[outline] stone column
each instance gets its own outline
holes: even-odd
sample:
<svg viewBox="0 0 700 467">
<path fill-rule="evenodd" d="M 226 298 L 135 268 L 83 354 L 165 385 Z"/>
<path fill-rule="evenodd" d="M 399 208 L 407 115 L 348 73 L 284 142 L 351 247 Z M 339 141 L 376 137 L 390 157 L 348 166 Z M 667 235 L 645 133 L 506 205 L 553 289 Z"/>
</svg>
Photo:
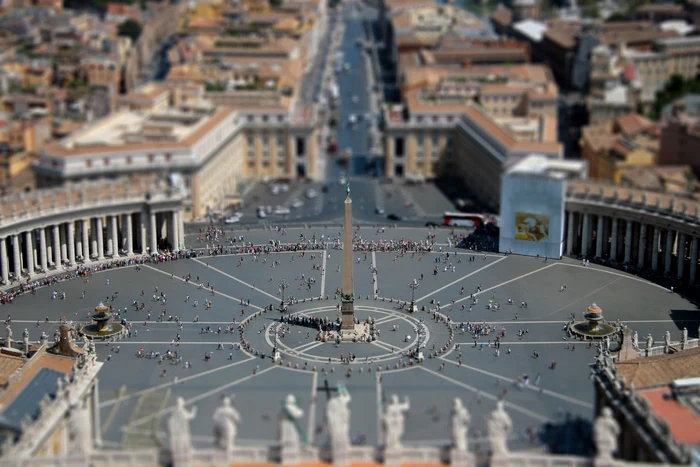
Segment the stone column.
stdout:
<svg viewBox="0 0 700 467">
<path fill-rule="evenodd" d="M 33 239 L 32 230 L 25 232 L 25 243 L 26 255 L 27 271 L 31 276 L 34 272 L 34 252 Z"/>
<path fill-rule="evenodd" d="M 185 236 L 184 221 L 184 214 L 183 210 L 179 210 L 178 215 L 178 221 L 179 237 L 180 245 L 182 248 L 186 248 Z"/>
<path fill-rule="evenodd" d="M 57 269 L 59 268 L 62 262 L 61 256 L 60 235 L 60 225 L 53 225 L 53 246 L 54 262 Z"/>
<path fill-rule="evenodd" d="M 640 226 L 640 235 L 638 253 L 638 267 L 643 269 L 645 262 L 645 258 L 646 240 L 647 242 L 646 233 L 646 224 L 642 223 Z"/>
<path fill-rule="evenodd" d="M 6 248 L 7 247 L 5 237 L 0 240 L 0 269 L 1 279 L 3 284 L 9 284 L 9 265 L 8 256 Z"/>
<path fill-rule="evenodd" d="M 75 233 L 74 222 L 72 221 L 67 223 L 67 238 L 68 260 L 71 265 L 75 265 Z"/>
<path fill-rule="evenodd" d="M 612 221 L 611 244 L 610 259 L 615 262 L 617 261 L 617 254 L 618 232 L 618 219 L 613 217 Z"/>
<path fill-rule="evenodd" d="M 567 254 L 570 255 L 574 254 L 573 248 L 575 228 L 575 213 L 570 211 L 568 215 L 567 239 Z"/>
<path fill-rule="evenodd" d="M 633 225 L 632 221 L 625 221 L 625 239 L 624 262 L 629 263 L 631 258 L 632 236 Z"/>
<path fill-rule="evenodd" d="M 674 234 L 676 233 L 670 230 L 667 230 L 666 239 L 666 245 L 665 256 L 664 269 L 666 274 L 670 274 L 672 262 L 673 247 L 674 239 Z"/>
<path fill-rule="evenodd" d="M 172 234 L 173 237 L 171 242 L 175 251 L 179 250 L 179 230 L 178 213 L 175 209 L 171 214 Z"/>
<path fill-rule="evenodd" d="M 685 256 L 685 234 L 679 232 L 678 236 L 677 259 L 677 278 L 682 280 L 684 276 Z"/>
<path fill-rule="evenodd" d="M 48 262 L 47 247 L 45 227 L 44 229 L 43 227 L 39 229 L 40 258 L 40 264 L 42 272 L 47 271 L 48 267 Z"/>
<path fill-rule="evenodd" d="M 82 243 L 84 263 L 90 261 L 90 248 L 89 227 L 90 219 L 84 219 L 81 221 L 82 225 Z"/>
<path fill-rule="evenodd" d="M 133 235 L 132 214 L 128 213 L 125 217 L 126 242 L 127 255 L 133 255 Z"/>
<path fill-rule="evenodd" d="M 654 228 L 652 244 L 652 252 L 651 250 L 652 258 L 652 270 L 657 272 L 658 268 L 659 246 L 658 248 L 659 243 L 660 231 L 656 225 Z"/>
<path fill-rule="evenodd" d="M 117 224 L 118 220 L 118 216 L 114 215 L 116 216 L 111 216 L 111 226 L 112 248 L 112 256 L 115 258 L 119 257 L 119 251 L 118 230 L 118 226 Z"/>
<path fill-rule="evenodd" d="M 589 252 L 590 224 L 590 214 L 583 214 L 582 238 L 581 253 L 583 257 L 587 257 Z"/>
<path fill-rule="evenodd" d="M 18 281 L 21 277 L 22 269 L 21 261 L 20 244 L 20 240 L 19 235 L 15 234 L 16 235 L 12 235 L 13 259 L 13 271 Z"/>
<path fill-rule="evenodd" d="M 149 218 L 149 226 L 150 248 L 150 253 L 158 253 L 157 240 L 158 242 L 157 234 L 156 213 L 151 212 Z"/>
<path fill-rule="evenodd" d="M 97 250 L 97 260 L 104 260 L 104 245 L 103 230 L 103 226 L 102 217 L 98 217 L 95 219 L 96 223 L 96 228 Z"/>
<path fill-rule="evenodd" d="M 698 255 L 698 237 L 693 237 L 691 243 L 690 266 L 689 280 L 690 284 L 694 284 L 696 280 L 697 271 Z"/>
<path fill-rule="evenodd" d="M 147 228 L 146 224 L 147 214 L 144 210 L 140 213 L 139 222 L 140 246 L 142 254 L 147 254 L 147 249 L 148 245 L 147 238 Z"/>
<path fill-rule="evenodd" d="M 596 244 L 596 256 L 602 259 L 603 255 L 603 237 L 604 221 L 604 217 L 600 215 L 597 216 Z"/>
</svg>

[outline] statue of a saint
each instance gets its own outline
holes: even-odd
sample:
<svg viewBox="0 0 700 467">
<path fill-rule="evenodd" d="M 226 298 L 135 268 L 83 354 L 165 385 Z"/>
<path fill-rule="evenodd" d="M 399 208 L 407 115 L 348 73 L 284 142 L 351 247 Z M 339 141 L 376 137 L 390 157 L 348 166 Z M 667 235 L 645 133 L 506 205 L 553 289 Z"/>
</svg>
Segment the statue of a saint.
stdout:
<svg viewBox="0 0 700 467">
<path fill-rule="evenodd" d="M 13 333 L 12 332 L 10 324 L 6 324 L 5 329 L 6 333 L 5 334 L 5 347 L 10 348 L 12 347 L 12 337 Z"/>
<path fill-rule="evenodd" d="M 331 439 L 331 446 L 334 465 L 343 465 L 349 462 L 347 453 L 350 443 L 350 410 L 348 406 L 351 400 L 351 396 L 344 386 L 338 384 L 338 395 L 328 402 L 325 413 L 329 432 Z"/>
<path fill-rule="evenodd" d="M 512 421 L 510 417 L 504 409 L 504 401 L 498 400 L 495 410 L 486 417 L 487 429 L 492 455 L 504 455 L 508 453 L 507 442 L 507 438 L 512 428 Z"/>
<path fill-rule="evenodd" d="M 89 454 L 92 450 L 93 436 L 92 423 L 91 423 L 89 411 L 87 407 L 87 401 L 83 400 L 72 406 L 69 415 L 69 424 L 68 422 L 70 446 L 72 454 L 78 456 L 84 456 Z"/>
<path fill-rule="evenodd" d="M 671 339 L 670 331 L 666 331 L 664 337 L 664 344 L 666 348 L 670 347 Z"/>
<path fill-rule="evenodd" d="M 638 333 L 637 331 L 634 331 L 632 338 L 632 344 L 633 348 L 637 349 L 639 348 Z"/>
<path fill-rule="evenodd" d="M 601 415 L 596 418 L 593 429 L 593 435 L 597 453 L 597 458 L 604 461 L 609 461 L 613 459 L 613 453 L 617 450 L 618 444 L 618 436 L 620 432 L 620 428 L 618 423 L 613 416 L 612 411 L 609 407 L 604 407 L 601 412 Z"/>
<path fill-rule="evenodd" d="M 22 334 L 24 346 L 25 353 L 28 353 L 29 351 L 29 333 L 27 328 L 25 328 Z"/>
<path fill-rule="evenodd" d="M 194 406 L 189 412 L 185 407 L 185 402 L 182 397 L 178 397 L 176 401 L 176 405 L 167 423 L 167 429 L 169 437 L 169 443 L 173 461 L 173 466 L 188 466 L 192 464 L 192 448 L 189 422 L 195 418 L 197 410 Z"/>
<path fill-rule="evenodd" d="M 391 403 L 387 406 L 386 411 L 383 417 L 384 445 L 385 449 L 398 449 L 402 447 L 401 439 L 404 433 L 405 429 L 404 412 L 408 411 L 410 407 L 409 398 L 405 398 L 403 403 L 400 402 L 398 395 L 391 395 Z"/>
<path fill-rule="evenodd" d="M 654 340 L 651 334 L 648 334 L 646 341 L 646 349 L 649 350 L 652 348 Z"/>
<path fill-rule="evenodd" d="M 468 439 L 467 439 L 471 417 L 468 410 L 463 404 L 460 398 L 455 398 L 453 402 L 451 425 L 451 435 L 454 448 L 459 451 L 466 452 L 468 448 Z"/>
<path fill-rule="evenodd" d="M 293 394 L 289 394 L 284 401 L 280 412 L 279 423 L 279 430 L 278 437 L 282 449 L 293 449 L 298 450 L 301 445 L 301 430 L 296 421 L 304 415 L 304 411 L 298 407 L 296 398 Z"/>
<path fill-rule="evenodd" d="M 215 442 L 218 448 L 225 450 L 229 458 L 232 455 L 237 435 L 237 425 L 241 419 L 239 412 L 232 406 L 230 396 L 223 397 L 222 406 L 216 409 L 213 416 Z"/>
<path fill-rule="evenodd" d="M 687 345 L 688 337 L 688 331 L 686 327 L 684 327 L 682 331 L 682 337 L 681 342 L 685 348 L 685 345 Z"/>
</svg>

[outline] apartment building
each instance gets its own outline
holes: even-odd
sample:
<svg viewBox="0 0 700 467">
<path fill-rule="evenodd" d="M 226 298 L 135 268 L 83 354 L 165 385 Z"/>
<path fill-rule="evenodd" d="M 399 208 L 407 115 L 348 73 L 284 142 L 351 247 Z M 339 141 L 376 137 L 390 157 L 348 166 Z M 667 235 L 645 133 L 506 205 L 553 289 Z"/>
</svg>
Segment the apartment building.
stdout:
<svg viewBox="0 0 700 467">
<path fill-rule="evenodd" d="M 475 197 L 487 206 L 494 208 L 498 206 L 500 195 L 500 176 L 508 164 L 530 153 L 538 153 L 553 158 L 563 158 L 563 148 L 557 141 L 557 101 L 558 91 L 547 68 L 540 65 L 495 65 L 455 69 L 451 67 L 421 67 L 404 69 L 402 77 L 402 104 L 387 108 L 385 140 L 386 173 L 389 178 L 428 179 L 448 173 L 459 178 L 473 190 Z"/>
<path fill-rule="evenodd" d="M 661 131 L 661 139 L 658 157 L 658 165 L 666 166 L 689 165 L 696 175 L 700 175 L 700 163 L 697 156 L 700 152 L 700 115 L 688 108 L 681 102 L 674 104 L 671 110 L 664 115 L 660 123 Z"/>
<path fill-rule="evenodd" d="M 635 113 L 632 113 L 616 118 L 609 123 L 588 126 L 583 129 L 580 143 L 582 160 L 589 161 L 589 177 L 608 181 L 618 184 L 622 182 L 623 174 L 629 173 L 629 169 L 651 168 L 655 165 L 660 143 L 660 130 L 655 123 Z"/>
</svg>

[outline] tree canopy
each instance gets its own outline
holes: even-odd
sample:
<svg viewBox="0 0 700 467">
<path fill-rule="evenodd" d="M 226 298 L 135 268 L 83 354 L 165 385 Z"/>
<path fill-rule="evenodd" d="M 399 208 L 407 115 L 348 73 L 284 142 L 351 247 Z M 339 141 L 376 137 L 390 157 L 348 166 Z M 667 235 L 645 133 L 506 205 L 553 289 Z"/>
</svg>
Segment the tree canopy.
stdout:
<svg viewBox="0 0 700 467">
<path fill-rule="evenodd" d="M 135 43 L 141 34 L 142 30 L 142 26 L 139 22 L 132 19 L 127 19 L 118 26 L 118 34 L 121 36 L 126 36 L 131 38 Z"/>
</svg>

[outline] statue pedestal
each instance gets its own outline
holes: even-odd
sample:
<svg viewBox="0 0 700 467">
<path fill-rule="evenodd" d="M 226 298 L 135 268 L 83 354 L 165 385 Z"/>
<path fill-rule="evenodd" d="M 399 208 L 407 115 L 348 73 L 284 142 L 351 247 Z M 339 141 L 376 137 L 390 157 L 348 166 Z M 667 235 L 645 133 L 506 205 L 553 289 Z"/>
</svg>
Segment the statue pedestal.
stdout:
<svg viewBox="0 0 700 467">
<path fill-rule="evenodd" d="M 422 363 L 424 360 L 424 356 L 422 350 L 418 352 L 418 355 L 416 359 L 419 363 Z"/>
<path fill-rule="evenodd" d="M 409 308 L 409 312 L 414 313 L 418 312 L 418 308 L 416 304 L 414 303 L 412 303 Z"/>
<path fill-rule="evenodd" d="M 342 300 L 341 305 L 341 330 L 355 330 L 354 302 L 351 298 L 352 300 Z"/>
<path fill-rule="evenodd" d="M 474 458 L 472 454 L 467 451 L 461 451 L 453 448 L 450 452 L 450 466 L 455 467 L 470 467 L 475 465 Z"/>
<path fill-rule="evenodd" d="M 403 450 L 400 448 L 385 448 L 383 453 L 384 461 L 384 465 L 398 465 L 402 463 L 402 458 Z"/>
<path fill-rule="evenodd" d="M 280 449 L 280 461 L 281 465 L 298 465 L 301 461 L 301 452 L 298 446 L 282 446 Z"/>
<path fill-rule="evenodd" d="M 281 356 L 279 350 L 277 349 L 275 349 L 273 356 L 273 360 L 276 364 L 277 363 L 281 360 Z"/>
</svg>

